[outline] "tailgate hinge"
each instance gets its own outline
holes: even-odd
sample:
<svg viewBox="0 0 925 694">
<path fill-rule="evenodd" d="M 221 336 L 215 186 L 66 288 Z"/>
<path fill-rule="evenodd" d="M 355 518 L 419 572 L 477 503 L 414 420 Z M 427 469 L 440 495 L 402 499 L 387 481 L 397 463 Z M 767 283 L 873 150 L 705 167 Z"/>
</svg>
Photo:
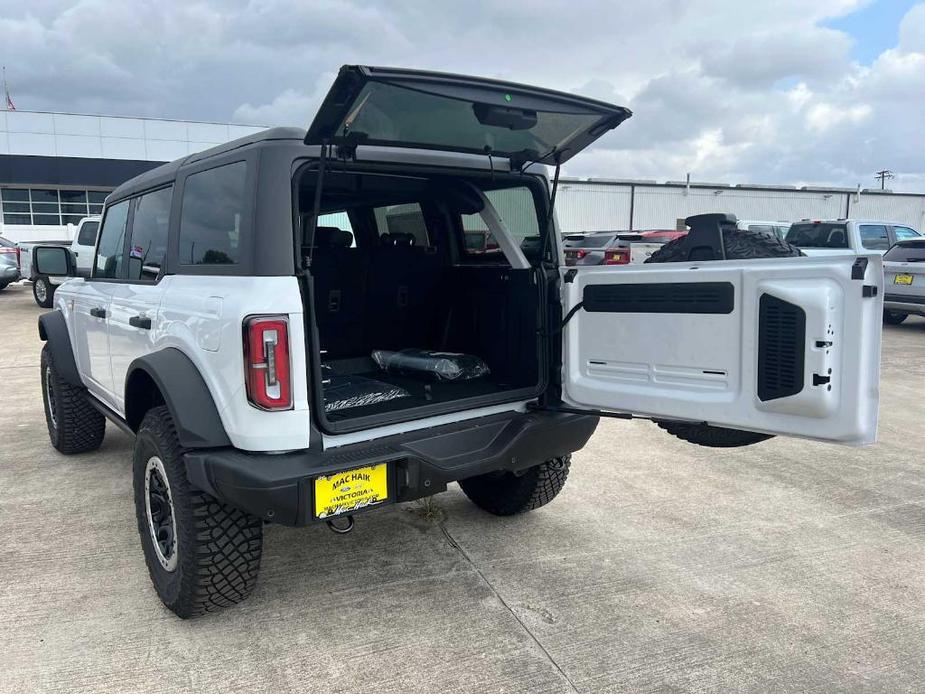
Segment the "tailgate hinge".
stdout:
<svg viewBox="0 0 925 694">
<path fill-rule="evenodd" d="M 526 407 L 530 411 L 559 412 L 557 413 L 572 414 L 623 419 L 643 419 L 647 420 L 651 419 L 650 417 L 638 416 L 631 413 L 621 412 L 611 412 L 589 409 L 574 408 L 561 405 L 541 405 L 538 403 L 528 403 Z"/>
</svg>

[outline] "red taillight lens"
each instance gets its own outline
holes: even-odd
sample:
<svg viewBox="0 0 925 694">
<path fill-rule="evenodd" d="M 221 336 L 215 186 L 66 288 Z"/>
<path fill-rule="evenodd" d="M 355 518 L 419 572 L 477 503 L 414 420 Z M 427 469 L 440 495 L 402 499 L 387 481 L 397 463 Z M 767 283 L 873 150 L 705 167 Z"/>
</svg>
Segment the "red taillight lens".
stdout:
<svg viewBox="0 0 925 694">
<path fill-rule="evenodd" d="M 567 257 L 571 258 L 580 259 L 584 258 L 588 253 L 584 250 L 567 250 L 565 253 Z"/>
<path fill-rule="evenodd" d="M 628 264 L 630 260 L 629 250 L 606 250 L 604 256 L 604 265 L 617 265 Z"/>
<path fill-rule="evenodd" d="M 285 317 L 277 316 L 247 318 L 244 324 L 244 335 L 245 369 L 248 400 L 256 407 L 266 410 L 283 410 L 292 408 L 292 399 L 288 323 Z"/>
</svg>

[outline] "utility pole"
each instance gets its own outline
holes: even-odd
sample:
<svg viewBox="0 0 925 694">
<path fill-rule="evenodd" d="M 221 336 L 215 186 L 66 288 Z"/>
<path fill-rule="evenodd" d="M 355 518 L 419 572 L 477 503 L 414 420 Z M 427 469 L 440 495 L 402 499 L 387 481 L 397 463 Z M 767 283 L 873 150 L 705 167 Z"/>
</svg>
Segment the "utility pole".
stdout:
<svg viewBox="0 0 925 694">
<path fill-rule="evenodd" d="M 894 173 L 890 170 L 881 170 L 876 172 L 875 179 L 879 180 L 881 184 L 881 190 L 885 190 L 885 181 L 888 179 L 892 179 L 895 177 Z"/>
</svg>

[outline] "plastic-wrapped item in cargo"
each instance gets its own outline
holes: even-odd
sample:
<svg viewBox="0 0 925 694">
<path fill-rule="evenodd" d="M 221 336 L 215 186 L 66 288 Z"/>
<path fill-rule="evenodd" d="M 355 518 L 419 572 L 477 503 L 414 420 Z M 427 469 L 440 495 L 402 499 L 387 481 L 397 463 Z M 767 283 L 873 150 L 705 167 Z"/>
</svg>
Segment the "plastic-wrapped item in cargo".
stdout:
<svg viewBox="0 0 925 694">
<path fill-rule="evenodd" d="M 409 375 L 428 376 L 436 380 L 448 381 L 473 379 L 490 374 L 489 367 L 480 357 L 468 354 L 416 349 L 405 349 L 398 351 L 377 350 L 372 352 L 372 358 L 382 370 Z"/>
<path fill-rule="evenodd" d="M 351 408 L 377 404 L 411 396 L 408 392 L 403 388 L 376 380 L 352 375 L 339 375 L 328 368 L 322 367 L 324 408 L 328 413 Z"/>
</svg>

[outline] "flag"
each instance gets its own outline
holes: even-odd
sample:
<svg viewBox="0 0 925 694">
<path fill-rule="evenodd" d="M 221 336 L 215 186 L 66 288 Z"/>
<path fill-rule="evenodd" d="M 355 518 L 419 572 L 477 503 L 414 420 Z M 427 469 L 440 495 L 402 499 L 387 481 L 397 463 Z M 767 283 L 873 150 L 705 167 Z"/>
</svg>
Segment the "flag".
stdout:
<svg viewBox="0 0 925 694">
<path fill-rule="evenodd" d="M 15 105 L 9 93 L 6 91 L 6 109 L 10 111 L 15 111 L 16 109 Z"/>
</svg>

